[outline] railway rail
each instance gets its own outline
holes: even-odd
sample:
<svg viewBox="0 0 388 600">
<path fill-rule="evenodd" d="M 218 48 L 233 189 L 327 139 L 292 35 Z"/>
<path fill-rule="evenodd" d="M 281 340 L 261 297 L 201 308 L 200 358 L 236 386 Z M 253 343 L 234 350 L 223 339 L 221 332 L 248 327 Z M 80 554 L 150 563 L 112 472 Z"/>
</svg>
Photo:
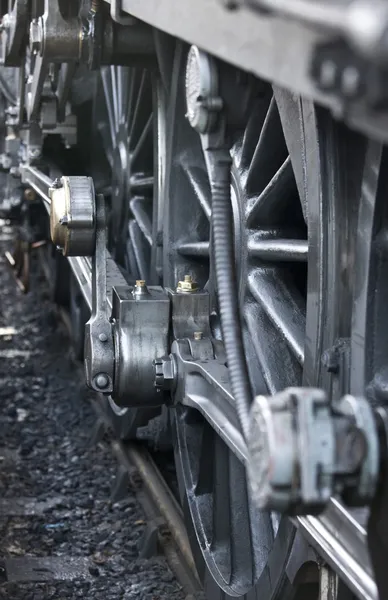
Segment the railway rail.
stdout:
<svg viewBox="0 0 388 600">
<path fill-rule="evenodd" d="M 388 9 L 385 0 L 216 0 L 145 2 L 137 0 L 9 0 L 1 2 L 0 135 L 0 213 L 19 222 L 17 245 L 6 253 L 21 291 L 28 292 L 31 256 L 38 249 L 56 301 L 67 319 L 77 357 L 82 359 L 87 386 L 99 395 L 99 403 L 115 437 L 114 448 L 123 461 L 126 451 L 157 487 L 152 496 L 167 499 L 149 460 L 134 453 L 133 441 L 146 434 L 155 446 L 162 440 L 173 450 L 177 488 L 176 539 L 187 564 L 195 565 L 206 597 L 275 600 L 314 598 L 384 600 L 388 595 L 388 580 L 385 567 L 388 483 L 387 338 L 384 327 L 387 272 L 387 64 Z M 192 556 L 181 524 L 187 527 Z M 168 510 L 163 519 L 172 525 Z"/>
</svg>

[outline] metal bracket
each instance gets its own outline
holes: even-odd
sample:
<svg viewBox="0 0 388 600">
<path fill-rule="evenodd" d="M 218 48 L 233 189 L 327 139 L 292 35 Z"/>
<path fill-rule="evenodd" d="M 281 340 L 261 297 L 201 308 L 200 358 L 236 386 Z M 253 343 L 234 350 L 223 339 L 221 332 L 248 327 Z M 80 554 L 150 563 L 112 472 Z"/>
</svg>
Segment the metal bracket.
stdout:
<svg viewBox="0 0 388 600">
<path fill-rule="evenodd" d="M 146 287 L 142 280 L 134 288 L 126 286 L 114 288 L 113 293 L 112 322 L 113 320 L 116 363 L 115 364 L 115 381 L 113 398 L 116 404 L 123 406 L 157 406 L 164 404 L 164 399 L 158 388 L 154 384 L 154 360 L 166 354 L 168 342 L 170 303 L 169 299 L 163 288 L 156 286 Z"/>
<path fill-rule="evenodd" d="M 107 277 L 106 254 L 106 222 L 104 200 L 103 195 L 97 195 L 96 200 L 96 247 L 92 262 L 92 315 L 85 327 L 85 369 L 87 385 L 96 391 L 109 394 L 113 392 L 114 364 L 114 348 L 111 324 L 108 317 L 107 307 Z"/>
</svg>

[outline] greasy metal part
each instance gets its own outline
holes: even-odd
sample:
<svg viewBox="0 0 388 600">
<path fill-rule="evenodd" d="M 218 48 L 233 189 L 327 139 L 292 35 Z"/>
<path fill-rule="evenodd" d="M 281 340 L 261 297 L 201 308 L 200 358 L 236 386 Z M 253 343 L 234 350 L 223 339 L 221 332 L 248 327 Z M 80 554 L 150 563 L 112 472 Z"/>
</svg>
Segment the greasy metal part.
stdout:
<svg viewBox="0 0 388 600">
<path fill-rule="evenodd" d="M 359 524 L 348 510 L 335 500 L 331 500 L 325 513 L 318 517 L 309 516 L 295 518 L 295 522 L 310 542 L 330 565 L 336 570 L 351 589 L 361 600 L 378 600 L 377 590 L 374 580 L 366 548 L 366 532 L 363 526 Z M 199 410 L 209 422 L 221 426 L 220 434 L 227 431 L 224 438 L 239 458 L 245 462 L 247 450 L 237 426 L 233 405 L 233 398 L 230 392 L 226 367 L 219 363 L 217 369 L 212 363 L 208 372 L 203 371 L 205 365 L 193 361 L 188 342 L 176 344 L 175 356 L 183 355 L 181 368 L 187 369 L 186 385 L 183 403 L 188 406 L 192 406 Z M 79 257 L 70 257 L 69 262 L 89 307 L 91 307 L 91 280 L 92 268 L 90 259 Z M 45 206 L 49 209 L 48 189 L 52 186 L 52 180 L 32 166 L 23 166 L 22 171 L 23 181 L 36 191 L 45 201 Z M 197 294 L 183 295 L 179 294 L 179 298 L 195 299 Z M 107 292 L 107 304 L 109 309 L 111 305 L 110 294 Z M 107 263 L 112 262 L 107 252 Z M 120 274 L 115 272 L 116 282 Z M 202 329 L 202 324 L 197 329 Z"/>
<path fill-rule="evenodd" d="M 172 345 L 172 352 L 176 366 L 176 381 L 175 396 L 185 406 L 194 408 L 200 412 L 241 462 L 246 463 L 248 458 L 247 448 L 239 428 L 238 421 L 234 406 L 234 399 L 230 389 L 228 370 L 226 366 L 213 357 L 214 351 L 211 345 L 211 353 L 205 340 L 196 343 L 197 349 L 203 347 L 205 352 L 200 361 L 193 358 L 188 340 L 176 340 Z"/>
<path fill-rule="evenodd" d="M 220 1 L 194 3 L 190 0 L 181 0 L 178 5 L 175 0 L 164 0 L 163 5 L 157 0 L 122 0 L 122 7 L 125 12 L 173 36 L 195 45 L 221 59 L 300 95 L 309 98 L 330 109 L 334 115 L 342 117 L 352 128 L 366 133 L 378 139 L 388 140 L 388 116 L 386 112 L 370 110 L 364 98 L 356 98 L 351 102 L 335 93 L 321 89 L 311 78 L 311 62 L 319 44 L 332 41 L 330 36 L 289 18 L 271 17 L 265 13 L 257 13 L 247 10 L 227 11 Z M 241 44 L 240 31 L 244 31 L 244 44 Z"/>
<path fill-rule="evenodd" d="M 356 518 L 342 505 L 336 500 L 332 498 L 325 513 L 319 517 L 309 516 L 295 518 L 294 522 L 312 546 L 318 551 L 320 556 L 335 570 L 350 589 L 361 600 L 379 600 L 379 597 L 367 548 L 367 533 L 363 524 L 358 522 Z"/>
<path fill-rule="evenodd" d="M 365 399 L 346 396 L 333 407 L 324 391 L 311 388 L 290 388 L 270 397 L 257 397 L 252 405 L 250 438 L 248 442 L 249 452 L 248 470 L 252 489 L 252 497 L 261 509 L 275 510 L 292 514 L 313 514 L 323 510 L 333 494 L 344 494 L 347 504 L 355 506 L 367 504 L 374 497 L 379 470 L 379 454 L 377 432 L 372 409 Z M 299 478 L 294 478 L 296 468 Z"/>
<path fill-rule="evenodd" d="M 161 287 L 150 286 L 144 290 L 144 286 L 133 287 L 114 287 L 113 294 L 112 319 L 114 335 L 115 373 L 112 397 L 117 405 L 126 407 L 157 406 L 164 403 L 164 399 L 154 384 L 154 360 L 158 357 L 166 354 L 167 350 L 169 323 L 170 302 L 166 293 Z"/>
<path fill-rule="evenodd" d="M 36 40 L 36 51 L 48 61 L 65 62 L 79 59 L 82 36 L 81 24 L 79 19 L 73 17 L 65 19 L 62 14 L 58 0 L 45 0 L 45 8 L 43 16 L 36 21 L 32 28 L 37 31 L 32 43 Z"/>
<path fill-rule="evenodd" d="M 203 337 L 211 337 L 211 330 L 209 318 L 210 310 L 210 300 L 209 293 L 205 291 L 200 291 L 196 288 L 195 293 L 182 293 L 179 287 L 177 291 L 168 288 L 167 290 L 171 300 L 172 312 L 172 330 L 174 339 L 178 340 L 187 338 L 192 340 L 196 332 L 200 331 Z M 194 290 L 189 291 L 194 292 Z"/>
<path fill-rule="evenodd" d="M 27 81 L 26 108 L 28 121 L 38 121 L 44 84 L 48 73 L 48 67 L 47 63 L 42 56 L 40 54 L 36 55 L 33 73 L 28 77 Z"/>
<path fill-rule="evenodd" d="M 64 256 L 93 256 L 96 240 L 95 205 L 95 195 L 93 181 L 90 177 L 63 177 L 55 182 L 48 192 L 51 200 L 50 223 L 51 238 L 55 246 L 61 249 Z"/>
<path fill-rule="evenodd" d="M 57 102 L 57 106 L 58 122 L 63 123 L 66 118 L 66 106 L 69 99 L 70 94 L 71 90 L 71 86 L 76 69 L 77 66 L 75 62 L 63 64 L 59 72 L 57 90 L 56 89 Z"/>
<path fill-rule="evenodd" d="M 323 564 L 319 566 L 319 600 L 337 600 L 338 596 L 338 575 L 331 569 L 327 565 Z"/>
<path fill-rule="evenodd" d="M 155 380 L 154 385 L 157 390 L 162 391 L 174 392 L 175 385 L 176 381 L 176 376 L 175 359 L 172 355 L 159 358 L 154 360 L 155 376 Z"/>
<path fill-rule="evenodd" d="M 48 176 L 34 167 L 30 166 L 22 165 L 21 168 L 22 179 L 23 183 L 28 184 L 45 202 L 48 213 L 50 209 L 51 201 L 49 194 L 49 191 L 52 186 L 53 182 Z"/>
<path fill-rule="evenodd" d="M 14 0 L 13 6 L 11 11 L 3 16 L 1 27 L 1 48 L 0 63 L 6 66 L 20 66 L 24 59 L 24 50 L 23 45 L 25 41 L 29 15 L 29 0 Z"/>
<path fill-rule="evenodd" d="M 137 23 L 136 20 L 130 19 L 131 32 L 128 36 L 128 22 L 119 24 L 111 19 L 105 17 L 97 7 L 88 13 L 87 18 L 78 16 L 63 18 L 58 0 L 45 0 L 45 10 L 43 16 L 35 19 L 31 22 L 30 33 L 30 43 L 31 51 L 37 56 L 43 57 L 45 61 L 58 63 L 79 61 L 85 63 L 91 68 L 96 68 L 102 64 L 125 64 L 131 55 L 136 60 L 152 56 L 154 52 L 153 38 L 151 29 L 143 23 Z"/>
<path fill-rule="evenodd" d="M 106 255 L 106 231 L 105 204 L 103 195 L 98 195 L 96 199 L 95 220 L 95 249 L 92 260 L 92 308 L 91 317 L 85 327 L 85 343 L 84 360 L 87 385 L 98 392 L 113 393 L 114 382 L 115 355 L 111 323 L 108 316 L 107 303 L 107 278 Z"/>
<path fill-rule="evenodd" d="M 50 212 L 51 201 L 49 195 L 49 191 L 52 187 L 54 182 L 42 172 L 30 165 L 21 165 L 21 171 L 22 181 L 36 191 L 36 192 L 44 201 L 47 212 Z M 68 260 L 89 309 L 91 310 L 92 306 L 92 262 L 90 258 L 84 257 L 69 257 Z M 112 306 L 112 287 L 125 285 L 126 282 L 120 270 L 112 259 L 107 249 L 105 253 L 106 259 L 107 281 L 106 299 L 108 312 L 110 313 Z"/>
</svg>

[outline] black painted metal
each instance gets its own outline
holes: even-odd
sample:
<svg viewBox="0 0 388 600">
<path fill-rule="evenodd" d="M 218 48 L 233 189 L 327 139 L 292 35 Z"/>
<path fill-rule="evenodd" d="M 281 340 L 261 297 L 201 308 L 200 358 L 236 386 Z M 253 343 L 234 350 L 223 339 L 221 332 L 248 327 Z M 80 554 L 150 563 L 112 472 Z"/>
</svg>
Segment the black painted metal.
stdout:
<svg viewBox="0 0 388 600">
<path fill-rule="evenodd" d="M 105 189 L 109 210 L 109 246 L 115 258 L 122 267 L 127 280 L 132 284 L 137 279 L 143 279 L 150 283 L 157 282 L 154 247 L 153 215 L 154 170 L 154 129 L 157 115 L 153 113 L 154 99 L 154 85 L 149 71 L 127 67 L 112 67 L 101 68 L 101 76 L 98 85 L 94 109 L 95 123 L 99 136 L 96 142 L 97 152 L 102 140 L 105 158 L 103 164 L 99 160 L 98 181 L 99 189 Z M 120 437 L 127 439 L 134 437 L 138 428 L 145 425 L 158 412 L 154 409 L 130 410 L 120 408 L 109 397 L 105 404 Z"/>
<path fill-rule="evenodd" d="M 302 377 L 306 292 L 306 266 L 293 258 L 293 245 L 306 239 L 306 227 L 291 164 L 298 157 L 299 145 L 289 159 L 277 103 L 269 86 L 263 88 L 247 125 L 236 137 L 232 152 L 233 168 L 232 196 L 235 219 L 235 239 L 238 261 L 240 290 L 229 290 L 244 299 L 245 345 L 254 392 L 272 392 L 300 382 Z M 256 512 L 250 503 L 243 466 L 199 414 L 189 409 L 178 409 L 176 418 L 177 464 L 181 488 L 191 529 L 195 555 L 210 597 L 223 597 L 220 587 L 228 594 L 241 596 L 254 587 L 248 597 L 283 598 L 287 592 L 286 564 L 292 548 L 293 530 L 286 520 L 279 521 L 278 516 Z M 208 179 L 199 138 L 192 132 L 184 117 L 185 110 L 181 70 L 185 62 L 185 46 L 178 44 L 174 63 L 170 102 L 169 122 L 175 125 L 171 128 L 168 148 L 167 185 L 164 233 L 165 284 L 172 286 L 187 272 L 210 291 L 212 300 L 214 333 L 219 336 L 217 306 L 212 268 L 210 231 L 211 199 Z M 259 257 L 252 250 L 252 243 L 267 240 L 276 244 L 278 240 L 290 241 L 282 250 L 290 260 L 274 262 L 268 252 Z M 279 90 L 277 96 L 280 107 L 292 97 Z M 281 117 L 289 118 L 291 128 L 293 116 L 281 109 Z M 300 186 L 305 188 L 302 167 Z M 297 126 L 301 123 L 296 106 Z"/>
</svg>

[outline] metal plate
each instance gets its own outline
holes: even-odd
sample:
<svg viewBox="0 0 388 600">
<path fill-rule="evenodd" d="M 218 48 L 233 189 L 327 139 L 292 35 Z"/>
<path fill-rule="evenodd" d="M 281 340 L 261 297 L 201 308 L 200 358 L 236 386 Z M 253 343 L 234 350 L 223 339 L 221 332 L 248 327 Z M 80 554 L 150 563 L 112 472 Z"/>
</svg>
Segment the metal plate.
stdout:
<svg viewBox="0 0 388 600">
<path fill-rule="evenodd" d="M 317 44 L 329 41 L 328 35 L 321 34 L 298 23 L 254 13 L 246 9 L 235 11 L 227 11 L 221 0 L 165 0 L 161 2 L 157 0 L 122 0 L 122 10 L 165 32 L 197 46 L 206 51 L 226 61 L 299 94 L 310 98 L 332 110 L 335 115 L 345 119 L 349 125 L 378 139 L 388 140 L 388 112 L 370 113 L 362 100 L 347 106 L 335 96 L 318 90 L 309 75 L 313 52 Z"/>
</svg>

